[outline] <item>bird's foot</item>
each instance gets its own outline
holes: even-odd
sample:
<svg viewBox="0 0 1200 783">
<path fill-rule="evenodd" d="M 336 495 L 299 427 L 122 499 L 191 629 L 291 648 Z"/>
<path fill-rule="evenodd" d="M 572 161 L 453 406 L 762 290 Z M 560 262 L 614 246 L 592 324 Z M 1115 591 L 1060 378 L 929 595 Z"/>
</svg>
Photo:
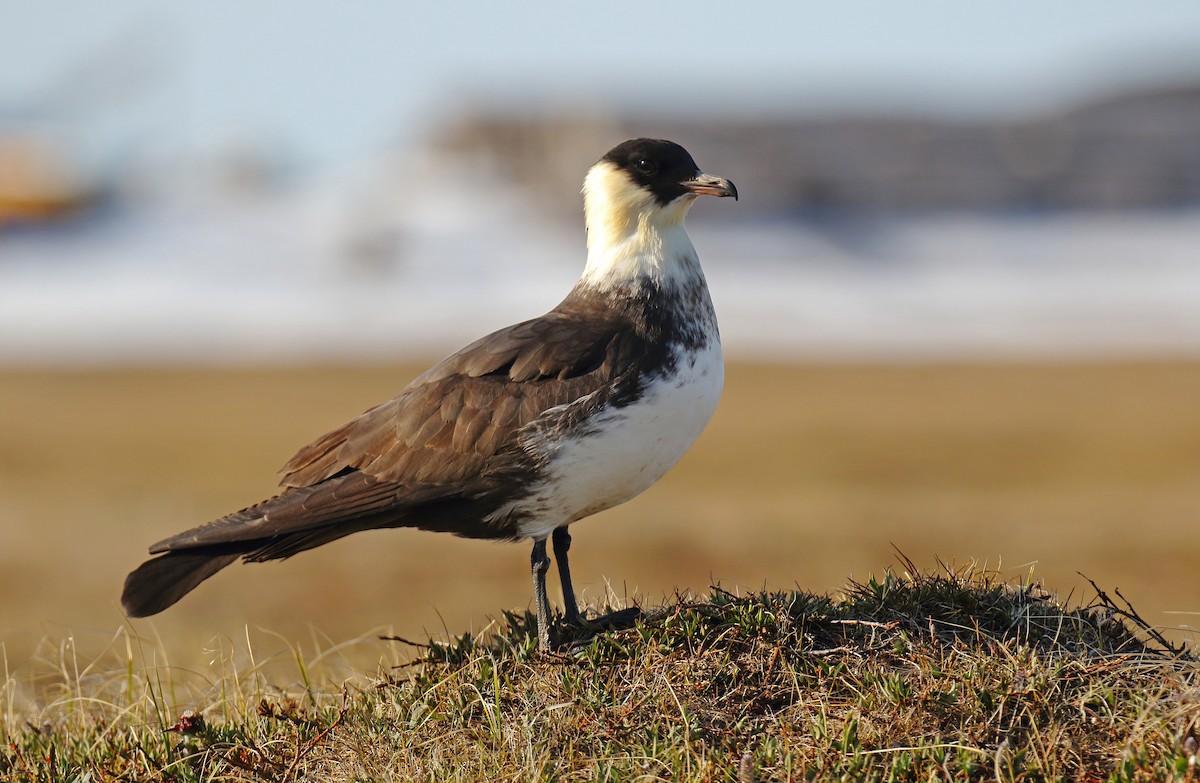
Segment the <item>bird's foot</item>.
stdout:
<svg viewBox="0 0 1200 783">
<path fill-rule="evenodd" d="M 573 618 L 564 617 L 557 636 L 557 648 L 565 651 L 586 645 L 595 637 L 606 632 L 631 628 L 643 614 L 639 607 L 633 606 L 589 619 L 581 614 Z"/>
<path fill-rule="evenodd" d="M 583 625 L 595 627 L 605 630 L 618 630 L 632 627 L 642 615 L 641 607 L 633 606 L 620 610 L 614 611 L 590 620 L 583 620 Z"/>
</svg>

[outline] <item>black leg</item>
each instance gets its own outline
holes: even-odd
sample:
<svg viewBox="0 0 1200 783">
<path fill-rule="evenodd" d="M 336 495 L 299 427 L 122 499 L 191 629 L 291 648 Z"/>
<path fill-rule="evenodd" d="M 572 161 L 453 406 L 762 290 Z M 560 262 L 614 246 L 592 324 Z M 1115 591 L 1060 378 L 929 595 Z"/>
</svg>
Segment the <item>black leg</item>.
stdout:
<svg viewBox="0 0 1200 783">
<path fill-rule="evenodd" d="M 561 581 L 565 611 L 565 621 L 576 626 L 581 620 L 572 583 L 568 561 L 568 553 L 571 543 L 571 537 L 566 526 L 554 529 L 552 536 L 553 550 Z"/>
<path fill-rule="evenodd" d="M 549 634 L 550 616 L 549 606 L 546 589 L 545 577 L 550 565 L 550 561 L 546 553 L 546 542 L 544 538 L 534 541 L 531 559 L 532 575 L 533 579 L 538 627 L 538 641 L 539 649 L 543 651 L 550 651 L 550 638 Z"/>
</svg>

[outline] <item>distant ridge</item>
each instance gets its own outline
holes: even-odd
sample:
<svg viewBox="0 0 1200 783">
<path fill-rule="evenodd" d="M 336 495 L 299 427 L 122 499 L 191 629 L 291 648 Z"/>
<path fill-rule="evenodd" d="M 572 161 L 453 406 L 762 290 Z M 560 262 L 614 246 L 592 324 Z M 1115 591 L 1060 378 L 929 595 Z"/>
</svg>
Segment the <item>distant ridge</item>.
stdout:
<svg viewBox="0 0 1200 783">
<path fill-rule="evenodd" d="M 1200 204 L 1200 82 L 1133 89 L 1048 110 L 983 119 L 951 119 L 930 113 L 898 112 L 806 114 L 800 105 L 790 118 L 784 106 L 771 115 L 752 115 L 739 119 L 679 117 L 613 109 L 583 113 L 573 110 L 517 113 L 507 107 L 477 106 L 439 130 L 432 143 L 444 152 L 485 158 L 506 176 L 541 191 L 560 192 L 558 178 L 576 170 L 598 140 L 643 133 L 683 139 L 705 159 L 736 138 L 742 179 L 756 183 L 756 208 L 777 212 L 903 212 L 941 210 L 1029 210 L 1149 209 Z"/>
</svg>

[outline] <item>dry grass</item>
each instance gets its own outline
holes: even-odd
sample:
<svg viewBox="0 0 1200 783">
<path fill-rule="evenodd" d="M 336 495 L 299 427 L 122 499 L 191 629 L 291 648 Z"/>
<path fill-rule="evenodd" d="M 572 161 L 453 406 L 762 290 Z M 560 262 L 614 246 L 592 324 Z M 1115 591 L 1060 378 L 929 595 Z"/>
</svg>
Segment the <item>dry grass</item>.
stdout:
<svg viewBox="0 0 1200 783">
<path fill-rule="evenodd" d="M 937 555 L 951 563 L 979 562 L 1019 575 L 1036 563 L 1038 576 L 1057 591 L 1087 590 L 1079 571 L 1127 594 L 1157 624 L 1191 623 L 1200 604 L 1191 539 L 1200 509 L 1200 364 L 1135 363 L 1104 365 L 852 366 L 732 366 L 718 417 L 681 466 L 642 498 L 575 527 L 574 567 L 578 585 L 592 601 L 613 592 L 661 596 L 718 582 L 747 589 L 800 587 L 818 593 L 839 588 L 848 574 L 864 579 L 894 562 L 893 544 L 929 568 Z M 421 368 L 182 369 L 0 372 L 0 589 L 3 645 L 11 672 L 23 673 L 37 650 L 57 649 L 65 637 L 88 655 L 99 656 L 124 622 L 116 601 L 122 579 L 151 541 L 270 494 L 275 469 L 308 439 L 391 394 Z M 133 625 L 134 633 L 155 638 L 175 665 L 203 670 L 215 650 L 255 648 L 261 658 L 278 662 L 281 682 L 293 677 L 293 646 L 310 658 L 381 631 L 417 638 L 481 630 L 503 607 L 526 606 L 530 600 L 525 547 L 469 542 L 411 530 L 361 535 L 286 563 L 230 568 L 162 617 Z M 386 653 L 364 641 L 338 653 L 369 669 Z"/>
<path fill-rule="evenodd" d="M 800 592 L 735 594 L 717 587 L 703 599 L 683 596 L 651 611 L 632 628 L 594 635 L 578 630 L 558 654 L 537 654 L 535 620 L 527 613 L 511 615 L 495 634 L 433 644 L 407 665 L 387 667 L 375 681 L 355 675 L 340 688 L 313 684 L 282 691 L 265 683 L 257 666 L 227 667 L 195 694 L 197 713 L 172 713 L 167 693 L 185 673 L 136 660 L 131 647 L 124 677 L 96 684 L 64 662 L 71 690 L 32 725 L 0 723 L 0 776 L 7 780 L 270 781 L 454 780 L 461 781 L 621 780 L 752 781 L 833 780 L 902 781 L 1194 780 L 1199 670 L 1191 656 L 1180 657 L 1146 642 L 1101 607 L 1066 607 L 1032 584 L 1000 583 L 992 573 L 916 573 L 908 562 L 906 574 L 851 584 L 837 599 Z"/>
</svg>

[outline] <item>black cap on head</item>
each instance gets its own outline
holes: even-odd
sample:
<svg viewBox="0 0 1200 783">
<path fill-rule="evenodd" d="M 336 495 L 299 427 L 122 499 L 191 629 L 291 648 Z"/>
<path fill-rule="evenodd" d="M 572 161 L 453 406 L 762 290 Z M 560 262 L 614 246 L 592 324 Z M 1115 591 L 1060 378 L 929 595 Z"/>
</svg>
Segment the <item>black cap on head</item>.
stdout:
<svg viewBox="0 0 1200 783">
<path fill-rule="evenodd" d="M 690 191 L 684 184 L 695 179 L 701 173 L 690 154 L 681 146 L 671 141 L 641 138 L 623 142 L 604 155 L 601 161 L 610 163 L 624 171 L 639 185 L 652 192 L 660 205 L 665 205 Z"/>
</svg>

